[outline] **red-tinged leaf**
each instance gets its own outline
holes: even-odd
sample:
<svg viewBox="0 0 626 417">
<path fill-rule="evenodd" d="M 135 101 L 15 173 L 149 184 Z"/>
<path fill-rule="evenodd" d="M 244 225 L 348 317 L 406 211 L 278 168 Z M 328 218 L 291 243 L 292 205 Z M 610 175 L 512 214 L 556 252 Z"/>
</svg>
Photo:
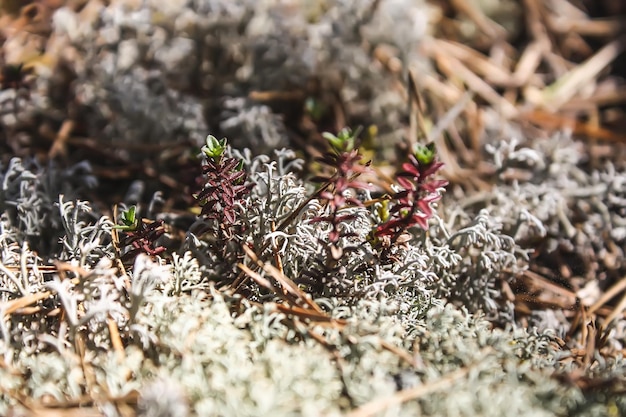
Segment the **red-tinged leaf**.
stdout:
<svg viewBox="0 0 626 417">
<path fill-rule="evenodd" d="M 354 220 L 354 219 L 358 218 L 358 216 L 354 214 L 348 214 L 346 215 L 339 215 L 335 216 L 335 223 L 337 224 L 342 222 Z"/>
<path fill-rule="evenodd" d="M 437 193 L 438 195 L 438 190 L 448 185 L 448 181 L 444 180 L 435 180 L 427 182 L 421 185 L 421 189 L 430 193 Z"/>
<path fill-rule="evenodd" d="M 225 207 L 231 207 L 234 205 L 235 201 L 234 196 L 224 193 L 222 196 L 222 201 Z"/>
<path fill-rule="evenodd" d="M 428 196 L 427 197 L 428 201 L 431 202 L 435 202 L 441 200 L 442 196 L 440 193 L 433 193 Z"/>
<path fill-rule="evenodd" d="M 245 177 L 246 173 L 245 171 L 234 171 L 229 174 L 227 178 L 229 182 L 236 182 L 236 181 L 241 179 L 241 178 Z"/>
<path fill-rule="evenodd" d="M 333 199 L 329 201 L 329 202 L 331 206 L 334 210 L 339 209 L 347 205 L 347 200 L 344 196 L 340 194 L 336 194 Z"/>
<path fill-rule="evenodd" d="M 149 247 L 144 248 L 145 252 L 149 255 L 151 256 L 155 256 L 159 255 L 164 252 L 165 252 L 166 248 L 161 246 L 158 247 L 153 249 Z"/>
<path fill-rule="evenodd" d="M 419 200 L 417 204 L 422 213 L 429 218 L 432 216 L 432 209 L 429 203 L 434 200 Z"/>
<path fill-rule="evenodd" d="M 204 208 L 208 209 L 212 209 L 218 202 L 217 200 L 210 200 L 206 201 L 203 207 Z"/>
<path fill-rule="evenodd" d="M 333 200 L 335 196 L 336 195 L 328 191 L 324 191 L 319 194 L 320 199 L 321 198 L 327 200 Z"/>
<path fill-rule="evenodd" d="M 361 181 L 351 181 L 348 183 L 348 187 L 355 189 L 362 190 L 373 190 L 374 188 L 371 184 Z"/>
<path fill-rule="evenodd" d="M 427 177 L 434 174 L 443 167 L 444 164 L 441 162 L 433 162 L 433 163 L 426 167 L 425 167 L 423 172 L 422 173 L 423 176 Z"/>
<path fill-rule="evenodd" d="M 419 212 L 417 212 L 413 214 L 412 219 L 411 219 L 413 224 L 416 224 L 420 226 L 424 230 L 428 229 L 428 221 L 429 216 L 425 215 L 426 214 Z"/>
<path fill-rule="evenodd" d="M 206 161 L 202 168 L 204 173 L 209 172 L 213 172 L 218 171 L 218 166 L 213 163 L 213 162 L 209 160 L 210 161 Z"/>
<path fill-rule="evenodd" d="M 334 219 L 334 216 L 316 216 L 309 220 L 310 223 L 316 223 L 325 222 L 332 223 Z"/>
<path fill-rule="evenodd" d="M 439 190 L 443 189 L 449 184 L 447 180 L 430 180 L 425 183 L 429 190 L 431 189 L 436 191 Z"/>
<path fill-rule="evenodd" d="M 224 213 L 224 217 L 226 221 L 230 224 L 233 224 L 235 221 L 236 220 L 234 211 L 232 209 L 226 208 L 223 213 Z"/>
<path fill-rule="evenodd" d="M 417 166 L 412 165 L 414 164 L 408 163 L 403 163 L 402 165 L 402 169 L 416 178 L 420 178 L 421 174 Z"/>
<path fill-rule="evenodd" d="M 392 219 L 384 224 L 377 227 L 376 235 L 380 237 L 383 236 L 390 236 L 394 235 L 397 229 L 402 223 L 397 219 Z"/>
<path fill-rule="evenodd" d="M 421 164 L 420 163 L 413 153 L 409 153 L 408 156 L 408 158 L 410 162 L 413 166 L 417 168 L 420 167 Z"/>
<path fill-rule="evenodd" d="M 222 191 L 222 195 L 227 196 L 230 198 L 232 198 L 235 196 L 235 192 L 234 191 L 231 187 L 226 184 L 224 184 L 221 191 Z"/>
<path fill-rule="evenodd" d="M 234 189 L 236 196 L 240 198 L 249 193 L 250 190 L 248 186 L 242 185 L 240 186 L 236 186 Z"/>
<path fill-rule="evenodd" d="M 411 191 L 415 189 L 415 185 L 409 180 L 403 177 L 398 176 L 397 179 L 398 184 L 403 188 L 406 190 L 410 190 Z"/>
<path fill-rule="evenodd" d="M 227 158 L 221 165 L 220 170 L 216 169 L 216 171 L 226 172 L 233 171 L 235 167 L 239 164 L 238 160 L 234 158 Z"/>
<path fill-rule="evenodd" d="M 392 199 L 399 200 L 404 199 L 409 195 L 412 190 L 404 190 L 394 194 L 392 197 Z"/>
</svg>

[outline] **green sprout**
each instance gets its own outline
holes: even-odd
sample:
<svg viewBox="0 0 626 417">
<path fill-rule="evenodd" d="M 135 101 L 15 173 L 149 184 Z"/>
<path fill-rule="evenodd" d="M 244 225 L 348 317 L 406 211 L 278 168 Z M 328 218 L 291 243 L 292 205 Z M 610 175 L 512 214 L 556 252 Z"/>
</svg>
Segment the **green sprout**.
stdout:
<svg viewBox="0 0 626 417">
<path fill-rule="evenodd" d="M 225 152 L 226 146 L 226 138 L 219 140 L 212 135 L 208 135 L 206 139 L 206 145 L 201 148 L 202 152 L 208 157 L 214 160 L 219 160 Z"/>
<path fill-rule="evenodd" d="M 112 227 L 115 229 L 125 231 L 135 231 L 137 228 L 139 219 L 136 215 L 136 206 L 134 205 L 129 208 L 129 209 L 122 212 L 121 220 L 124 225 L 116 225 Z"/>
<path fill-rule="evenodd" d="M 305 111 L 314 121 L 320 121 L 325 114 L 327 113 L 327 109 L 325 105 L 321 101 L 316 99 L 313 97 L 308 97 L 306 100 L 304 105 Z"/>
<path fill-rule="evenodd" d="M 333 149 L 338 152 L 347 152 L 352 151 L 355 147 L 356 143 L 356 139 L 361 129 L 359 128 L 354 132 L 349 128 L 343 128 L 337 135 L 327 132 L 322 133 L 322 136 L 329 141 L 330 144 Z"/>
<path fill-rule="evenodd" d="M 426 145 L 417 144 L 414 148 L 414 155 L 420 164 L 427 165 L 431 164 L 435 158 L 436 153 L 435 150 L 435 143 L 430 143 Z"/>
</svg>

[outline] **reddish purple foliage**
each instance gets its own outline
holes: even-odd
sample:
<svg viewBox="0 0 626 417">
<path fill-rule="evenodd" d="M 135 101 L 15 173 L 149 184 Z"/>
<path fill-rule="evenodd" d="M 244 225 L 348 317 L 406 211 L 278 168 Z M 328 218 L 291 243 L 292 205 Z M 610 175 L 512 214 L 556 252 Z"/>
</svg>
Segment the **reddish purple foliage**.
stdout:
<svg viewBox="0 0 626 417">
<path fill-rule="evenodd" d="M 126 250 L 121 257 L 122 262 L 126 264 L 132 263 L 139 253 L 145 253 L 151 256 L 155 256 L 164 252 L 166 248 L 162 246 L 157 246 L 156 242 L 165 232 L 162 219 L 150 223 L 146 223 L 139 219 L 136 230 L 120 232 L 120 249 Z"/>
<path fill-rule="evenodd" d="M 339 242 L 340 237 L 349 237 L 353 235 L 340 230 L 341 223 L 347 221 L 352 220 L 357 217 L 352 214 L 339 214 L 340 210 L 348 206 L 363 206 L 363 204 L 359 199 L 345 196 L 346 191 L 351 190 L 366 190 L 371 188 L 369 184 L 357 180 L 358 176 L 362 174 L 370 171 L 369 162 L 365 164 L 360 163 L 363 157 L 357 149 L 347 150 L 341 151 L 334 149 L 333 152 L 328 152 L 316 160 L 334 169 L 334 174 L 329 177 L 316 177 L 311 180 L 314 182 L 322 182 L 330 184 L 329 188 L 319 193 L 319 198 L 327 201 L 330 211 L 328 215 L 315 217 L 310 221 L 315 223 L 324 222 L 330 224 L 332 228 L 329 234 L 329 242 L 333 245 Z"/>
<path fill-rule="evenodd" d="M 203 187 L 196 197 L 202 206 L 202 214 L 205 218 L 215 220 L 219 222 L 226 228 L 236 223 L 236 203 L 241 201 L 245 195 L 250 192 L 251 184 L 245 184 L 247 175 L 244 170 L 238 169 L 239 161 L 234 158 L 219 158 L 219 162 L 209 158 L 205 162 L 202 169 L 204 177 L 202 179 Z"/>
<path fill-rule="evenodd" d="M 444 164 L 433 159 L 429 164 L 420 163 L 416 157 L 411 154 L 408 161 L 402 165 L 402 171 L 397 174 L 397 182 L 404 190 L 398 192 L 392 196 L 393 203 L 389 211 L 391 218 L 386 222 L 378 226 L 376 230 L 376 236 L 380 238 L 387 237 L 393 242 L 404 232 L 409 228 L 416 225 L 425 230 L 428 226 L 428 219 L 433 216 L 431 203 L 438 201 L 441 197 L 439 190 L 447 185 L 447 181 L 433 179 L 432 177 Z"/>
</svg>

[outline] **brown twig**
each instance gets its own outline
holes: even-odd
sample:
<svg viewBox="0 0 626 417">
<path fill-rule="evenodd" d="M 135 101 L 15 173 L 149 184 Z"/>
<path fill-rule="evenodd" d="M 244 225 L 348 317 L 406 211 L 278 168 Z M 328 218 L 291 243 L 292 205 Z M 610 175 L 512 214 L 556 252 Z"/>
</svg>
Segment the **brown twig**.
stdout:
<svg viewBox="0 0 626 417">
<path fill-rule="evenodd" d="M 435 381 L 400 391 L 391 396 L 387 396 L 383 398 L 374 400 L 346 414 L 346 417 L 368 417 L 376 415 L 393 406 L 401 404 L 411 400 L 419 399 L 432 393 L 446 389 L 452 386 L 458 381 L 467 376 L 473 367 L 466 367 L 435 380 Z"/>
</svg>

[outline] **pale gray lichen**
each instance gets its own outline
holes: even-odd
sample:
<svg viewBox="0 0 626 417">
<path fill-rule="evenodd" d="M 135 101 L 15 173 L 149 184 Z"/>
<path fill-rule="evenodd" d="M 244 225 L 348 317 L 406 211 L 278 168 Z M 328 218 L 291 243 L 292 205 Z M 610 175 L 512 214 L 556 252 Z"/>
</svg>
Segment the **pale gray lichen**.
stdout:
<svg viewBox="0 0 626 417">
<path fill-rule="evenodd" d="M 122 362 L 117 351 L 87 351 L 86 356 L 98 385 L 118 398 L 138 389 L 140 393 L 140 413 L 149 410 L 180 410 L 193 415 L 339 415 L 348 410 L 395 394 L 397 390 L 434 382 L 449 375 L 454 375 L 446 389 L 435 390 L 429 396 L 395 406 L 388 411 L 398 415 L 439 415 L 453 413 L 457 415 L 502 415 L 512 410 L 522 415 L 576 415 L 585 400 L 581 392 L 551 379 L 549 367 L 559 355 L 559 350 L 549 334 L 536 335 L 495 330 L 481 317 L 473 317 L 452 307 L 433 306 L 410 323 L 401 324 L 397 314 L 408 314 L 396 301 L 362 301 L 352 307 L 337 300 L 320 300 L 335 318 L 348 320 L 344 327 L 312 327 L 332 350 L 307 336 L 308 326 L 294 322 L 268 304 L 264 307 L 247 305 L 242 315 L 232 316 L 231 309 L 244 300 L 226 299 L 214 291 L 210 299 L 199 293 L 172 298 L 158 291 L 141 307 L 136 324 L 148 328 L 152 338 L 147 348 L 126 347 Z M 60 352 L 22 352 L 5 368 L 0 368 L 2 393 L 10 387 L 28 393 L 34 400 L 48 394 L 61 401 L 79 397 L 86 382 L 76 355 L 69 344 Z M 417 365 L 413 367 L 385 345 L 407 350 Z M 4 393 L 0 411 L 4 413 L 12 402 Z M 30 378 L 22 379 L 15 376 L 30 369 Z M 163 389 L 167 387 L 168 395 L 154 396 Z"/>
<path fill-rule="evenodd" d="M 36 140 L 40 134 L 29 126 L 37 119 L 48 129 L 56 129 L 59 119 L 75 119 L 81 126 L 81 134 L 100 144 L 171 143 L 185 140 L 200 146 L 205 133 L 210 127 L 230 136 L 239 129 L 244 131 L 236 146 L 254 148 L 256 152 L 267 152 L 275 144 L 287 146 L 281 114 L 304 111 L 306 99 L 318 101 L 323 107 L 331 96 L 343 102 L 349 121 L 372 120 L 388 143 L 397 143 L 402 137 L 400 123 L 405 112 L 404 98 L 393 87 L 394 77 L 380 66 L 371 64 L 373 49 L 383 43 L 397 47 L 414 60 L 416 47 L 423 38 L 432 11 L 422 2 L 377 2 L 370 0 L 327 2 L 238 1 L 227 4 L 223 1 L 170 2 L 166 7 L 159 3 L 121 0 L 109 3 L 93 2 L 78 10 L 66 5 L 53 12 L 51 38 L 41 41 L 49 59 L 37 66 L 37 76 L 31 87 L 30 97 L 18 89 L 3 91 L 0 98 L 0 113 L 9 128 L 6 141 L 16 150 Z M 297 95 L 283 103 L 263 100 L 248 104 L 234 117 L 232 102 L 250 101 L 249 92 L 291 93 L 298 88 Z M 119 151 L 124 159 L 134 159 L 141 153 L 136 146 L 134 152 Z M 387 153 L 392 147 L 384 146 L 377 150 Z M 260 125 L 250 128 L 251 119 Z M 239 119 L 245 123 L 232 126 Z"/>
<path fill-rule="evenodd" d="M 62 170 L 53 165 L 46 168 L 40 166 L 34 160 L 24 161 L 19 158 L 12 158 L 5 170 L 0 162 L 0 203 L 1 217 L 5 226 L 17 242 L 27 241 L 30 245 L 38 250 L 42 256 L 53 255 L 58 255 L 59 239 L 64 235 L 62 215 L 54 208 L 62 194 L 68 199 L 76 198 L 78 194 L 95 187 L 98 180 L 91 174 L 91 165 L 87 162 L 82 162 Z"/>
<path fill-rule="evenodd" d="M 242 241 L 267 263 L 281 259 L 283 274 L 310 289 L 319 306 L 338 321 L 316 324 L 278 311 L 276 294 L 248 285 L 249 299 L 215 290 L 215 282 L 240 270 L 207 251 L 207 237 L 188 232 L 185 241 L 162 258 L 141 256 L 125 271 L 116 264 L 111 220 L 79 198 L 78 192 L 95 184 L 87 163 L 64 170 L 23 159 L 2 160 L 0 199 L 0 414 L 19 413 L 24 396 L 38 404 L 82 400 L 86 392 L 104 400 L 97 405 L 106 415 L 117 415 L 113 397 L 131 400 L 138 393 L 137 412 L 142 415 L 341 415 L 372 402 L 391 398 L 400 390 L 422 387 L 433 392 L 391 405 L 381 415 L 626 415 L 623 389 L 626 365 L 622 357 L 593 356 L 590 367 L 582 367 L 556 336 L 566 333 L 565 316 L 536 313 L 529 321 L 542 329 L 519 329 L 502 288 L 527 266 L 527 250 L 542 244 L 549 253 L 593 254 L 602 264 L 587 263 L 584 275 L 607 286 L 623 276 L 626 204 L 624 167 L 617 160 L 587 167 L 587 158 L 567 136 L 542 141 L 495 139 L 485 158 L 495 167 L 494 189 L 478 195 L 453 194 L 441 202 L 428 230 L 410 229 L 406 241 L 391 250 L 393 262 L 380 262 L 367 234 L 381 221 L 375 207 L 344 209 L 355 216 L 341 227 L 354 234 L 337 244 L 344 252 L 334 274 L 320 275 L 317 288 L 301 278 L 327 259 L 328 224 L 310 221 L 329 212 L 322 199 L 307 200 L 314 188 L 297 175 L 302 163 L 290 149 L 255 157 L 250 150 L 229 152 L 244 160 L 254 188 L 241 204 Z M 82 10 L 59 9 L 54 16 L 54 32 L 50 42 L 61 59 L 53 74 L 40 73 L 30 99 L 13 88 L 0 93 L 0 114 L 6 145 L 18 156 L 37 134 L 26 128 L 36 117 L 56 129 L 59 120 L 80 114 L 86 133 L 99 144 L 115 144 L 115 156 L 124 162 L 144 160 L 146 155 L 129 145 L 201 144 L 209 125 L 229 133 L 238 147 L 253 147 L 256 155 L 288 143 L 278 104 L 251 100 L 254 92 L 284 93 L 312 81 L 318 87 L 296 92 L 323 102 L 325 94 L 339 94 L 349 118 L 378 124 L 381 140 L 394 145 L 404 134 L 405 100 L 390 86 L 393 78 L 371 60 L 372 49 L 383 42 L 399 49 L 402 59 L 414 61 L 429 15 L 421 0 L 304 2 L 206 0 L 161 2 L 118 1 L 88 3 Z M 608 334 L 617 349 L 624 346 L 624 321 L 618 319 Z M 570 380 L 576 376 L 606 380 L 607 388 L 599 391 Z M 14 309 L 16 300 L 51 293 L 27 308 Z M 129 202 L 140 203 L 145 189 L 129 192 Z M 300 207 L 300 211 L 282 229 L 278 227 Z M 68 93 L 75 98 L 70 107 L 61 97 Z M 167 216 L 151 206 L 145 213 Z M 507 330 L 492 328 L 495 321 Z"/>
<path fill-rule="evenodd" d="M 626 180 L 622 158 L 593 160 L 591 156 L 586 154 L 581 144 L 576 142 L 568 135 L 564 133 L 552 137 L 534 140 L 514 138 L 488 144 L 486 149 L 491 156 L 498 180 L 492 190 L 469 196 L 457 204 L 444 200 L 443 204 L 458 222 L 486 209 L 502 223 L 502 233 L 514 238 L 520 247 L 538 252 L 534 262 L 558 271 L 552 279 L 568 279 L 576 291 L 588 285 L 597 285 L 600 290 L 605 290 L 622 278 L 626 268 L 626 259 L 623 248 L 626 244 L 624 184 Z M 547 323 L 539 312 L 532 320 L 533 325 L 545 327 Z M 558 327 L 562 329 L 570 326 L 561 314 Z M 617 338 L 624 345 L 623 334 Z M 560 277 L 560 272 L 566 273 L 566 277 Z M 624 152 L 618 147 L 615 152 Z"/>
<path fill-rule="evenodd" d="M 353 233 L 338 244 L 343 248 L 359 245 L 359 249 L 344 252 L 337 274 L 322 282 L 321 290 L 313 293 L 322 309 L 341 322 L 324 326 L 307 323 L 276 309 L 276 295 L 249 285 L 249 299 L 223 294 L 211 286 L 225 266 L 205 251 L 205 240 L 189 233 L 178 254 L 163 258 L 140 255 L 125 274 L 114 267 L 113 226 L 108 218 L 94 216 L 88 203 L 59 197 L 55 213 L 62 236 L 58 255 L 67 265 L 63 271 L 43 271 L 43 260 L 14 235 L 20 231 L 8 215 L 2 218 L 0 287 L 2 291 L 0 352 L 5 365 L 0 368 L 0 414 L 17 405 L 10 392 L 20 392 L 38 401 L 48 397 L 63 401 L 75 399 L 95 386 L 120 398 L 138 391 L 140 413 L 182 410 L 190 415 L 320 415 L 337 415 L 407 389 L 451 378 L 447 389 L 389 408 L 394 415 L 500 415 L 513 410 L 520 415 L 582 415 L 626 407 L 612 390 L 606 398 L 561 382 L 557 377 L 571 373 L 575 366 L 551 332 L 517 329 L 501 287 L 527 264 L 526 252 L 512 236 L 524 242 L 529 236 L 517 234 L 519 221 L 481 209 L 473 219 L 451 208 L 433 217 L 429 230 L 411 229 L 406 241 L 392 250 L 393 262 L 380 262 L 367 237 L 380 218 L 376 206 L 346 208 L 353 216 L 341 226 Z M 326 255 L 328 226 L 310 220 L 326 213 L 327 207 L 318 199 L 308 199 L 312 187 L 296 175 L 301 163 L 290 150 L 282 150 L 273 158 L 229 150 L 242 159 L 255 186 L 241 204 L 242 240 L 264 260 L 282 258 L 284 274 L 296 281 Z M 585 375 L 619 379 L 626 374 L 623 359 L 597 357 Z M 5 176 L 9 200 L 20 197 L 18 183 L 36 187 L 39 178 L 15 167 Z M 11 302 L 25 295 L 52 292 L 29 314 L 4 313 Z M 530 233 L 544 233 L 538 216 L 531 220 Z M 509 326 L 509 330 L 496 330 L 482 315 Z M 169 397 L 154 396 L 165 384 L 172 393 Z M 112 349 L 118 337 L 125 341 L 125 350 Z M 49 311 L 64 311 L 63 315 L 47 316 Z M 118 329 L 119 337 L 111 333 L 111 325 Z M 278 229 L 297 210 L 296 216 Z"/>
</svg>

